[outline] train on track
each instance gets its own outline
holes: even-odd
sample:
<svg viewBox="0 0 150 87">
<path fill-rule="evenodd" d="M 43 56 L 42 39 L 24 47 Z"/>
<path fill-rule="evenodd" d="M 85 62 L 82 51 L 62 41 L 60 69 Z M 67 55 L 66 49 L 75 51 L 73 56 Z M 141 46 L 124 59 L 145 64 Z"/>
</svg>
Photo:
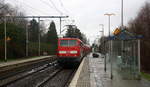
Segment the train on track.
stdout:
<svg viewBox="0 0 150 87">
<path fill-rule="evenodd" d="M 80 63 L 83 57 L 87 55 L 91 50 L 90 46 L 83 43 L 80 39 L 76 38 L 59 38 L 58 41 L 58 45 L 57 54 L 58 60 L 60 64 L 69 64 Z"/>
</svg>

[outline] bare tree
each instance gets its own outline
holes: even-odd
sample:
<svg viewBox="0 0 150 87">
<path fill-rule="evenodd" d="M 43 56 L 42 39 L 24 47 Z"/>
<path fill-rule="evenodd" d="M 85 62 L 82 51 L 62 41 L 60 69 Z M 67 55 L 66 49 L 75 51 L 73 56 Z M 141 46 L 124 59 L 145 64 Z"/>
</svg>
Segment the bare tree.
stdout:
<svg viewBox="0 0 150 87">
<path fill-rule="evenodd" d="M 150 73 L 150 62 L 149 64 L 150 60 L 150 53 L 149 55 L 150 49 L 150 3 L 146 2 L 148 3 L 144 3 L 146 4 L 142 7 L 137 16 L 135 19 L 130 21 L 129 24 L 129 28 L 128 26 L 129 31 L 133 32 L 138 35 L 143 35 L 143 37 L 141 41 L 141 57 L 142 69 L 145 71 Z"/>
</svg>

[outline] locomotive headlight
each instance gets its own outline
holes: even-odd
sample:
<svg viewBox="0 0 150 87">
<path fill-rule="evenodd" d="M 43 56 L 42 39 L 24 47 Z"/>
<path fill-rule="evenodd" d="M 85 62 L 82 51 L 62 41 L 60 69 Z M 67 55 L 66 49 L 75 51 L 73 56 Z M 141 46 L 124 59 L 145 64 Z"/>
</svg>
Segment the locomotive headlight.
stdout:
<svg viewBox="0 0 150 87">
<path fill-rule="evenodd" d="M 68 53 L 66 51 L 59 51 L 60 54 Z"/>
<path fill-rule="evenodd" d="M 70 51 L 71 54 L 76 54 L 78 52 L 76 51 Z"/>
</svg>

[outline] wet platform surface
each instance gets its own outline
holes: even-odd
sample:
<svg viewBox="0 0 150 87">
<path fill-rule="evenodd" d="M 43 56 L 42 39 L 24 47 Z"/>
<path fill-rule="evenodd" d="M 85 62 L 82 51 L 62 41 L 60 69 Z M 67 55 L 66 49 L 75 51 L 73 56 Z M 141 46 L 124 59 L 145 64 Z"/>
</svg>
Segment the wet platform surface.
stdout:
<svg viewBox="0 0 150 87">
<path fill-rule="evenodd" d="M 150 81 L 148 81 L 142 78 L 141 80 L 124 80 L 119 77 L 120 76 L 115 73 L 112 74 L 115 74 L 113 78 L 114 79 L 110 79 L 110 69 L 108 69 L 106 73 L 104 70 L 104 58 L 101 58 L 101 56 L 98 58 L 93 58 L 91 53 L 85 60 L 85 61 L 82 68 L 81 73 L 79 76 L 79 77 L 76 87 L 150 87 Z"/>
</svg>

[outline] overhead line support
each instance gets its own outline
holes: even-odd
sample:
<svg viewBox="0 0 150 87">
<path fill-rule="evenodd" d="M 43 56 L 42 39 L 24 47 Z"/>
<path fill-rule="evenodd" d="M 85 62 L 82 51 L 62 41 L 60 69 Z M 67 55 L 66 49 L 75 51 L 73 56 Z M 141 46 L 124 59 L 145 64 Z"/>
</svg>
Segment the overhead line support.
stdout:
<svg viewBox="0 0 150 87">
<path fill-rule="evenodd" d="M 38 28 L 39 26 L 39 33 L 38 37 L 39 41 L 38 51 L 39 57 L 41 53 L 40 52 L 41 47 L 40 46 L 40 38 L 41 40 L 40 35 L 41 37 L 40 32 L 40 18 L 60 18 L 60 34 L 61 32 L 61 18 L 67 18 L 70 16 L 0 16 L 0 18 L 4 18 L 4 32 L 5 38 L 4 36 L 5 40 L 5 43 L 4 41 L 5 45 L 5 61 L 7 61 L 7 41 L 6 40 L 7 36 L 7 32 L 6 34 L 7 30 L 6 24 L 7 20 L 5 19 L 10 18 L 38 18 L 39 23 Z M 27 55 L 28 55 L 28 54 L 27 53 Z"/>
<path fill-rule="evenodd" d="M 0 16 L 0 17 L 5 18 L 3 17 L 10 18 L 68 18 L 70 16 Z"/>
</svg>

